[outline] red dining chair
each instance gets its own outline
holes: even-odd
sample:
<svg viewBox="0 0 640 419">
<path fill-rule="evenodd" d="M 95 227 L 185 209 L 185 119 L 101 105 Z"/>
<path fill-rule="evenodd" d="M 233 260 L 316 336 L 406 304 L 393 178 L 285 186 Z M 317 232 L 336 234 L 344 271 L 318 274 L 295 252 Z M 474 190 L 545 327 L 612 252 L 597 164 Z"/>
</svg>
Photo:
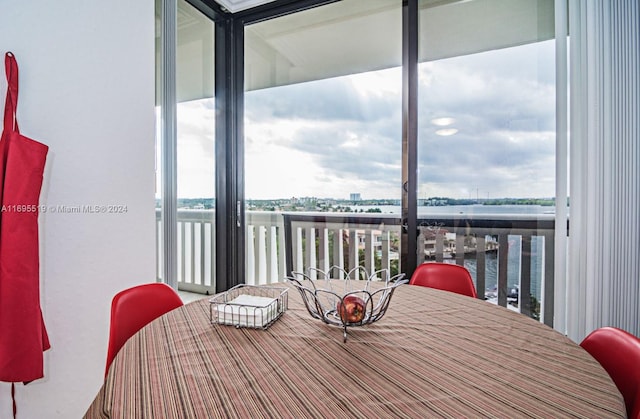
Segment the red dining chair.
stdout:
<svg viewBox="0 0 640 419">
<path fill-rule="evenodd" d="M 635 336 L 621 329 L 612 327 L 603 327 L 594 331 L 585 338 L 580 345 L 596 359 L 608 373 L 625 399 L 628 418 L 640 419 L 640 340 Z"/>
<path fill-rule="evenodd" d="M 175 290 L 166 284 L 162 283 L 150 283 L 132 287 L 119 292 L 112 298 L 108 348 L 105 375 L 106 376 L 113 359 L 126 341 L 138 331 L 153 320 L 170 311 L 183 305 L 181 298 Z"/>
<path fill-rule="evenodd" d="M 423 286 L 452 292 L 472 297 L 477 298 L 476 290 L 471 276 L 468 270 L 462 266 L 454 264 L 434 262 L 429 262 L 418 265 L 411 278 L 409 284 Z"/>
</svg>

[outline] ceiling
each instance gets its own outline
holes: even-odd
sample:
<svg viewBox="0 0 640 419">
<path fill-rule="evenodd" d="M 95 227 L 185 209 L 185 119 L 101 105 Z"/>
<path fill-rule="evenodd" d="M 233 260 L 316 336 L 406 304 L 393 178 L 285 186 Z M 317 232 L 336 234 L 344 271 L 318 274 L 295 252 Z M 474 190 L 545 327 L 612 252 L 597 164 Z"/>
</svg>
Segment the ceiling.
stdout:
<svg viewBox="0 0 640 419">
<path fill-rule="evenodd" d="M 245 28 L 245 90 L 252 90 L 317 80 L 402 66 L 402 2 L 395 0 L 352 0 L 338 2 L 250 25 Z M 418 59 L 420 63 L 467 55 L 554 38 L 553 0 L 489 0 L 475 1 L 453 0 L 426 0 L 420 2 L 419 16 L 420 36 Z"/>
<path fill-rule="evenodd" d="M 230 12 L 234 13 L 257 6 L 268 3 L 275 0 L 217 0 L 215 1 Z"/>
<path fill-rule="evenodd" d="M 353 0 L 341 2 L 249 25 L 245 29 L 245 60 L 244 89 L 254 90 L 401 66 L 402 61 L 402 11 L 398 0 Z M 426 62 L 550 39 L 554 38 L 553 15 L 553 0 L 426 0 L 420 3 L 421 39 L 427 40 L 419 44 L 419 62 Z M 177 92 L 179 101 L 184 101 L 213 96 L 214 82 L 214 23 L 186 2 L 178 2 Z M 275 0 L 215 0 L 222 5 L 237 11 Z"/>
</svg>

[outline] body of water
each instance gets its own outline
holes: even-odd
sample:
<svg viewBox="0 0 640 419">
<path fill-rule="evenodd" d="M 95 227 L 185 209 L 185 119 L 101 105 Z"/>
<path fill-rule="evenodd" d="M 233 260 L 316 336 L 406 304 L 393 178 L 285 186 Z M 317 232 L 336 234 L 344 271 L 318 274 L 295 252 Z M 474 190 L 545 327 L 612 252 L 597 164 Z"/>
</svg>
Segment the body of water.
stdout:
<svg viewBox="0 0 640 419">
<path fill-rule="evenodd" d="M 540 237 L 533 237 L 531 244 L 531 285 L 530 294 L 541 301 L 541 288 L 543 269 L 543 253 L 544 239 Z M 507 282 L 509 290 L 516 289 L 521 289 L 520 285 L 521 265 L 521 241 L 520 236 L 509 236 L 509 249 L 507 271 Z M 487 253 L 485 261 L 486 276 L 485 281 L 485 292 L 487 296 L 497 295 L 498 262 L 496 253 Z M 476 258 L 465 258 L 465 266 L 470 272 L 476 283 Z"/>
</svg>

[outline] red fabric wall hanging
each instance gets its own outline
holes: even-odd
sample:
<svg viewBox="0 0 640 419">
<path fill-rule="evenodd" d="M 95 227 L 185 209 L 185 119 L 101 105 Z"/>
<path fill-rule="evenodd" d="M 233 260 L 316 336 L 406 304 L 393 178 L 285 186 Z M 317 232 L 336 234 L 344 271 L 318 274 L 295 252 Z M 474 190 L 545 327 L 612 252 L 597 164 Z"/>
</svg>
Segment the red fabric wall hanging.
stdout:
<svg viewBox="0 0 640 419">
<path fill-rule="evenodd" d="M 5 69 L 8 83 L 4 114 L 4 127 L 0 143 L 0 353 L 0 381 L 11 382 L 27 382 L 43 377 L 43 354 L 50 346 L 41 311 L 39 289 L 38 207 L 48 146 L 28 138 L 20 134 L 16 117 L 18 96 L 18 67 L 14 54 L 7 52 L 5 58 Z"/>
</svg>

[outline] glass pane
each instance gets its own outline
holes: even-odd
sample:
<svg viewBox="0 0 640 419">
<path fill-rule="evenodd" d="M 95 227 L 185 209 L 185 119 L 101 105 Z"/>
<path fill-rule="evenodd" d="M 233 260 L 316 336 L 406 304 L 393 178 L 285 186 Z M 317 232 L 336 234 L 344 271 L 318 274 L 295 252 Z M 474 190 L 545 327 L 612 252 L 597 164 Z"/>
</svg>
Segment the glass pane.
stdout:
<svg viewBox="0 0 640 419">
<path fill-rule="evenodd" d="M 177 107 L 177 172 L 178 224 L 177 229 L 178 251 L 178 284 L 180 289 L 194 292 L 211 293 L 215 291 L 215 245 L 214 241 L 215 213 L 215 114 L 214 91 L 214 23 L 184 0 L 179 0 L 177 19 L 178 28 L 176 61 Z M 161 175 L 161 139 L 157 138 L 157 175 L 156 196 L 158 208 L 157 215 L 160 221 Z M 161 228 L 158 220 L 158 271 L 160 276 L 162 263 Z"/>
<path fill-rule="evenodd" d="M 464 264 L 471 272 L 480 296 L 538 318 L 545 276 L 549 279 L 553 270 L 553 222 L 555 186 L 555 66 L 553 1 L 517 1 L 474 0 L 448 4 L 420 1 L 420 24 L 418 185 L 418 213 L 421 236 L 417 259 Z"/>
<path fill-rule="evenodd" d="M 401 166 L 401 19 L 402 0 L 383 0 L 369 1 L 347 0 L 248 26 L 245 30 L 245 81 L 245 183 L 247 246 L 247 283 L 265 283 L 278 281 L 287 274 L 284 257 L 287 250 L 291 251 L 295 271 L 317 268 L 326 271 L 332 264 L 344 267 L 366 266 L 369 271 L 390 267 L 395 273 L 398 269 Z M 291 243 L 285 242 L 284 228 L 286 215 L 295 213 L 298 221 L 292 230 Z"/>
</svg>

